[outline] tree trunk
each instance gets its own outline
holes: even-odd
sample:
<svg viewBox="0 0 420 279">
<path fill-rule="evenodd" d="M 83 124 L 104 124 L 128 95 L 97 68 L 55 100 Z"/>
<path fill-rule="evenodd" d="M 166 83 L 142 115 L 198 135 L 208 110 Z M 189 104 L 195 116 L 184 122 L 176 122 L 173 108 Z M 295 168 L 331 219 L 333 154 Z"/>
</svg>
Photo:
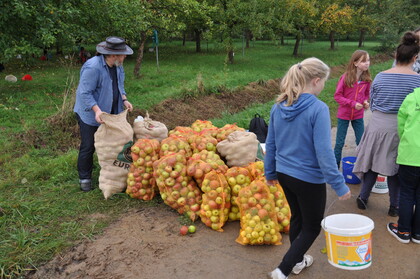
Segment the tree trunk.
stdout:
<svg viewBox="0 0 420 279">
<path fill-rule="evenodd" d="M 183 32 L 183 39 L 182 46 L 185 46 L 186 40 L 186 34 L 187 33 Z"/>
<path fill-rule="evenodd" d="M 358 47 L 362 47 L 363 44 L 365 39 L 365 31 L 366 33 L 365 29 L 361 29 L 360 31 L 359 42 Z"/>
<path fill-rule="evenodd" d="M 250 30 L 246 30 L 245 32 L 246 40 L 246 47 L 247 49 L 250 48 L 250 40 L 251 40 L 253 36 L 251 31 Z"/>
<path fill-rule="evenodd" d="M 138 49 L 138 55 L 136 59 L 136 63 L 134 69 L 134 75 L 136 78 L 140 78 L 140 71 L 143 58 L 144 54 L 144 48 L 147 37 L 146 33 L 147 32 L 143 31 L 141 33 L 141 38 L 140 45 Z"/>
<path fill-rule="evenodd" d="M 61 46 L 59 42 L 57 42 L 56 45 L 56 55 L 62 55 L 63 53 Z"/>
<path fill-rule="evenodd" d="M 280 43 L 283 47 L 285 45 L 284 38 L 284 37 L 285 36 L 281 35 L 280 39 Z"/>
<path fill-rule="evenodd" d="M 300 33 L 296 35 L 296 39 L 293 52 L 293 56 L 296 56 L 294 57 L 298 56 L 298 51 L 301 39 L 301 35 Z"/>
<path fill-rule="evenodd" d="M 197 29 L 194 29 L 194 34 L 196 45 L 196 52 L 199 53 L 201 52 L 201 31 Z"/>
<path fill-rule="evenodd" d="M 330 50 L 334 50 L 335 48 L 335 41 L 334 34 L 335 36 L 335 31 L 331 31 L 329 35 L 330 43 Z"/>
<path fill-rule="evenodd" d="M 233 64 L 234 62 L 234 52 L 232 49 L 228 51 L 228 60 L 229 64 Z"/>
</svg>

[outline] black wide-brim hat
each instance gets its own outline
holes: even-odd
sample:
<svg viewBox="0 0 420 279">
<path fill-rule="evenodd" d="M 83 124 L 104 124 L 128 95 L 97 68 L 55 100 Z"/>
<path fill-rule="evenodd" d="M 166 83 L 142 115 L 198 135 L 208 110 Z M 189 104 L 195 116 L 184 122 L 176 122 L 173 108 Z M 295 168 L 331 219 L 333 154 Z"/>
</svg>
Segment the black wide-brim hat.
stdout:
<svg viewBox="0 0 420 279">
<path fill-rule="evenodd" d="M 106 41 L 99 43 L 96 47 L 97 52 L 102 53 L 100 54 L 117 55 L 131 55 L 133 54 L 133 50 L 126 44 L 125 39 L 118 37 L 112 36 L 107 38 L 106 37 Z"/>
</svg>

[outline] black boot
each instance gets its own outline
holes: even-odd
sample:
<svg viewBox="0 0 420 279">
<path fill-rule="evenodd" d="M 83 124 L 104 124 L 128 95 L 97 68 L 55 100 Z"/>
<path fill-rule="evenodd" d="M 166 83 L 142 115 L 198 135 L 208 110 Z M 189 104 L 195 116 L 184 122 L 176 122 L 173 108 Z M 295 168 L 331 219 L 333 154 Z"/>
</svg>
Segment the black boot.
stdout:
<svg viewBox="0 0 420 279">
<path fill-rule="evenodd" d="M 92 183 L 93 182 L 89 179 L 84 179 L 79 181 L 80 185 L 80 189 L 85 192 L 87 192 L 93 190 Z"/>
<path fill-rule="evenodd" d="M 367 209 L 367 206 L 368 200 L 366 200 L 362 199 L 359 195 L 356 200 L 357 204 L 357 206 L 358 208 L 363 210 Z"/>
</svg>

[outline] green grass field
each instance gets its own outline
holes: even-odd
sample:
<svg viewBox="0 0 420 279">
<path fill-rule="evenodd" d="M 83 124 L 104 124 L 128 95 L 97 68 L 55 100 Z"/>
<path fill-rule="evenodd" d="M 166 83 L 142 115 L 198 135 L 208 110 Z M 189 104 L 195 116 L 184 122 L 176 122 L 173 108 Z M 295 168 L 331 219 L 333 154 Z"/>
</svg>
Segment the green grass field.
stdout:
<svg viewBox="0 0 420 279">
<path fill-rule="evenodd" d="M 0 74 L 0 144 L 2 148 L 0 155 L 0 264 L 0 278 L 16 278 L 45 262 L 64 249 L 79 241 L 101 233 L 103 228 L 130 209 L 145 206 L 160 206 L 156 201 L 144 202 L 131 199 L 125 194 L 114 195 L 110 200 L 104 200 L 99 189 L 86 193 L 79 192 L 76 166 L 77 149 L 60 150 L 54 147 L 58 139 L 67 135 L 52 130 L 45 120 L 52 115 L 71 109 L 71 98 L 77 83 L 80 65 L 70 65 L 69 61 L 61 59 L 46 62 L 36 61 L 33 68 L 25 70 L 16 66 L 6 66 L 6 70 Z M 252 42 L 243 55 L 241 41 L 236 44 L 235 65 L 226 65 L 224 51 L 216 44 L 202 45 L 203 53 L 194 53 L 194 44 L 190 42 L 184 48 L 178 41 L 159 45 L 159 71 L 154 54 L 147 52 L 142 67 L 142 78 L 138 80 L 133 77 L 134 56 L 125 61 L 126 89 L 134 106 L 141 109 L 148 109 L 165 99 L 179 97 L 186 91 L 196 91 L 197 78 L 200 74 L 206 90 L 212 92 L 219 88 L 235 89 L 251 82 L 281 77 L 291 65 L 313 55 L 323 60 L 332 67 L 346 63 L 353 51 L 357 49 L 357 42 L 340 42 L 337 51 L 328 51 L 329 42 L 303 42 L 301 58 L 291 57 L 293 45 L 280 46 L 272 42 Z M 225 115 L 219 119 L 211 119 L 215 125 L 220 127 L 227 123 L 235 123 L 246 128 L 254 113 L 258 112 L 267 117 L 272 103 L 252 105 L 246 110 L 234 115 Z M 335 121 L 336 104 L 332 98 L 337 80 L 333 78 L 327 82 L 325 89 L 320 98 L 330 106 L 333 125 Z M 390 61 L 371 66 L 372 75 L 390 66 Z M 373 56 L 378 42 L 366 42 L 364 48 Z M 15 74 L 18 78 L 18 83 L 8 83 L 3 78 L 8 74 Z M 24 82 L 19 79 L 25 74 L 31 74 L 35 80 Z M 65 96 L 70 101 L 62 108 Z M 35 140 L 39 144 L 35 146 L 28 144 Z M 94 172 L 94 177 L 98 178 L 98 167 Z M 99 214 L 103 217 L 95 218 Z"/>
</svg>

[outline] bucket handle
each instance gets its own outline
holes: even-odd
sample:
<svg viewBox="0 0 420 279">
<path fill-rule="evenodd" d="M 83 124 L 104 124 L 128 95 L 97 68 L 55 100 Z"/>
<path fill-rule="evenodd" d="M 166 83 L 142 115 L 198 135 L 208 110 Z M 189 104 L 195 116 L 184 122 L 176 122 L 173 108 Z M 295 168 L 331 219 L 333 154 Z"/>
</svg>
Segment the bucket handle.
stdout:
<svg viewBox="0 0 420 279">
<path fill-rule="evenodd" d="M 326 211 L 325 210 L 325 215 L 329 215 L 328 214 L 331 208 L 339 199 L 337 197 L 328 207 Z M 326 230 L 325 223 L 325 221 L 328 216 L 326 216 L 326 218 L 325 216 L 321 222 L 321 227 L 325 230 Z M 362 199 L 361 201 L 364 205 L 366 208 L 367 210 L 367 205 Z M 353 194 L 351 194 L 351 197 L 356 197 L 357 200 L 357 196 Z"/>
</svg>

